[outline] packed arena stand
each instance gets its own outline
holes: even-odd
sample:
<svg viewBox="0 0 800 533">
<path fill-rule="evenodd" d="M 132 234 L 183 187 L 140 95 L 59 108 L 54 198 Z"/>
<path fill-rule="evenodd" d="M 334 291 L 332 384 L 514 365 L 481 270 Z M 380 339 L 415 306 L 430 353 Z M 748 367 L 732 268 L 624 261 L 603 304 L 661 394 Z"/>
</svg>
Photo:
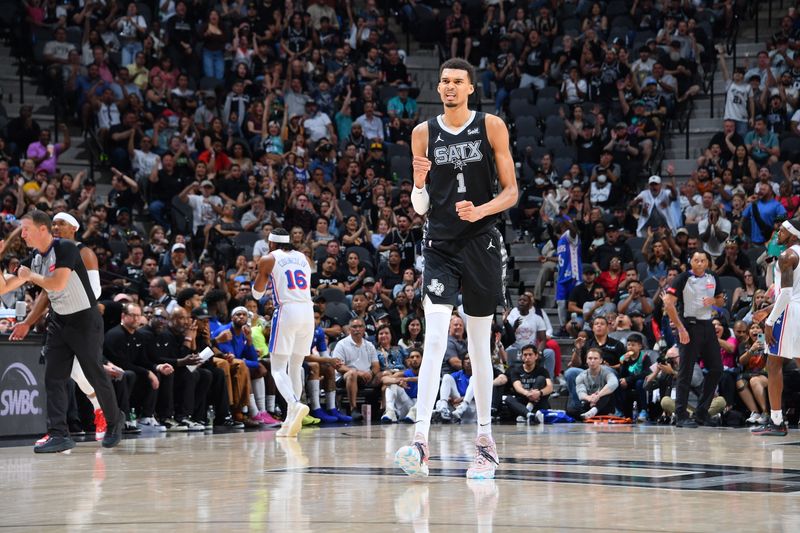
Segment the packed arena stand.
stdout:
<svg viewBox="0 0 800 533">
<path fill-rule="evenodd" d="M 391 390 L 391 421 L 407 417 L 409 396 L 397 397 L 419 366 L 413 348 L 422 349 L 421 258 L 424 219 L 411 207 L 411 129 L 441 110 L 430 73 L 409 67 L 412 54 L 465 57 L 479 66 L 473 101 L 510 125 L 521 196 L 501 227 L 513 262 L 509 277 L 516 301 L 498 310 L 494 346 L 498 416 L 518 417 L 527 390 L 541 382 L 535 404 L 548 405 L 547 396 L 567 398 L 567 410 L 581 410 L 575 380 L 587 370 L 587 351 L 595 346 L 622 388 L 611 395 L 609 412 L 650 421 L 666 420 L 676 337 L 664 312 L 663 291 L 698 249 L 707 252 L 728 296 L 726 306 L 715 310 L 727 352 L 723 415 L 738 410 L 752 423 L 767 409 L 758 352 L 758 310 L 769 303 L 778 225 L 800 207 L 800 143 L 797 139 L 800 17 L 792 10 L 754 59 L 731 61 L 725 48 L 739 30 L 738 4 L 647 0 L 599 2 L 392 2 L 312 1 L 158 2 L 25 0 L 9 33 L 23 68 L 50 99 L 59 124 L 53 127 L 28 105 L 6 120 L 0 144 L 3 233 L 30 208 L 71 213 L 81 224 L 76 236 L 98 256 L 108 348 L 105 352 L 123 410 L 142 425 L 187 432 L 201 427 L 269 424 L 281 411 L 269 372 L 270 294 L 257 303 L 249 293 L 271 230 L 283 226 L 310 263 L 321 341 L 309 353 L 307 396 L 332 420 L 347 421 L 336 405 L 358 416 L 357 402 L 384 404 L 382 390 Z M 722 79 L 726 97 L 717 128 L 691 169 L 676 168 L 666 155 L 669 137 L 687 126 L 697 106 Z M 442 420 L 468 414 L 468 342 L 454 317 L 443 374 L 460 373 L 438 407 Z M 84 133 L 84 170 L 68 172 L 61 163 L 73 143 L 69 131 Z M 140 354 L 113 348 L 131 334 L 150 339 Z M 193 373 L 184 370 L 204 346 L 215 347 L 215 357 Z M 19 243 L 3 259 L 4 272 L 13 274 L 26 253 Z M 377 348 L 356 356 L 354 369 L 336 353 L 355 352 L 362 337 Z M 33 300 L 31 291 L 20 291 L 0 306 Z M 786 397 L 798 393 L 788 376 Z M 373 374 L 354 386 L 356 372 Z M 159 338 L 176 349 L 165 354 Z M 242 308 L 241 325 L 230 320 Z M 354 320 L 364 331 L 350 332 Z"/>
</svg>

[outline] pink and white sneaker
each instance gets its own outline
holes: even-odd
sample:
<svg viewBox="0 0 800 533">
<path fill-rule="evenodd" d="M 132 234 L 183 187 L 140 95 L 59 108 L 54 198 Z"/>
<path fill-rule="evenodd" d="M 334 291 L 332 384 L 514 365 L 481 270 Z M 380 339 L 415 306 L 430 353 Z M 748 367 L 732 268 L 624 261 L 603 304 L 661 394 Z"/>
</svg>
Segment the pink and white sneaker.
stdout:
<svg viewBox="0 0 800 533">
<path fill-rule="evenodd" d="M 395 454 L 395 465 L 399 467 L 408 475 L 412 477 L 427 477 L 429 474 L 429 467 L 428 463 L 429 455 L 427 440 L 422 434 L 417 432 L 411 445 L 401 447 Z"/>
<path fill-rule="evenodd" d="M 471 465 L 465 474 L 468 479 L 494 479 L 496 470 L 499 465 L 499 460 L 495 443 L 492 437 L 488 435 L 479 435 L 476 440 L 476 453 Z"/>
<path fill-rule="evenodd" d="M 264 412 L 259 413 L 253 417 L 253 419 L 268 427 L 276 427 L 280 426 L 282 422 L 277 420 L 270 415 L 267 411 L 262 411 Z"/>
</svg>

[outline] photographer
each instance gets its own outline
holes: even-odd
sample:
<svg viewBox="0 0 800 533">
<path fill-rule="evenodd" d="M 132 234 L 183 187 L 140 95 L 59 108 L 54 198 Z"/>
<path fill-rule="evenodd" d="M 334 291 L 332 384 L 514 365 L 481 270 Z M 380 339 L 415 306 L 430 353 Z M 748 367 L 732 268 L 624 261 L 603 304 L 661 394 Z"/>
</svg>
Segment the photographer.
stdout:
<svg viewBox="0 0 800 533">
<path fill-rule="evenodd" d="M 652 418 L 659 408 L 663 411 L 663 415 L 658 419 L 659 423 L 672 423 L 675 411 L 675 400 L 676 390 L 675 385 L 680 364 L 680 353 L 677 346 L 672 346 L 650 368 L 650 373 L 645 379 L 645 387 L 647 391 L 651 391 L 650 401 L 647 406 Z M 693 370 L 690 386 L 689 410 L 693 410 L 693 406 L 702 393 L 705 379 L 702 370 L 699 365 L 695 364 Z M 721 397 L 716 397 L 712 401 L 708 411 L 709 417 L 713 417 L 722 412 L 725 407 L 725 400 Z"/>
</svg>

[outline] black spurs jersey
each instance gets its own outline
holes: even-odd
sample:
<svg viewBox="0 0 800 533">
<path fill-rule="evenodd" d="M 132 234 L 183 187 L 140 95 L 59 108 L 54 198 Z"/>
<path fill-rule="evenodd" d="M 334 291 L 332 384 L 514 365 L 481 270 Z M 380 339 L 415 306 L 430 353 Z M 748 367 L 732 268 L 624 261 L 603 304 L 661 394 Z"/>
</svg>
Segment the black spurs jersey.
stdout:
<svg viewBox="0 0 800 533">
<path fill-rule="evenodd" d="M 427 185 L 430 198 L 430 208 L 426 225 L 425 239 L 438 240 L 454 240 L 467 239 L 487 232 L 494 226 L 497 215 L 488 216 L 474 223 L 461 220 L 456 212 L 456 202 L 467 200 L 478 206 L 486 203 L 494 198 L 497 187 L 497 174 L 492 146 L 489 141 L 485 124 L 485 113 L 471 111 L 471 116 L 460 130 L 454 131 L 444 126 L 441 115 L 428 121 L 428 157 L 432 162 Z"/>
</svg>

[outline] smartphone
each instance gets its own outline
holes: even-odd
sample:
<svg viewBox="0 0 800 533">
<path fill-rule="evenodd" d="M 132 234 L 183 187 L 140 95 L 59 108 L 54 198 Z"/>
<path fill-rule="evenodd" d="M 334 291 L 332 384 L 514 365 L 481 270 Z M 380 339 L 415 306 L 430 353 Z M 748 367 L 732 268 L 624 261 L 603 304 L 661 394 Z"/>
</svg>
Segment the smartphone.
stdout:
<svg viewBox="0 0 800 533">
<path fill-rule="evenodd" d="M 766 344 L 765 336 L 766 335 L 762 333 L 757 335 L 757 341 L 763 344 Z"/>
</svg>

